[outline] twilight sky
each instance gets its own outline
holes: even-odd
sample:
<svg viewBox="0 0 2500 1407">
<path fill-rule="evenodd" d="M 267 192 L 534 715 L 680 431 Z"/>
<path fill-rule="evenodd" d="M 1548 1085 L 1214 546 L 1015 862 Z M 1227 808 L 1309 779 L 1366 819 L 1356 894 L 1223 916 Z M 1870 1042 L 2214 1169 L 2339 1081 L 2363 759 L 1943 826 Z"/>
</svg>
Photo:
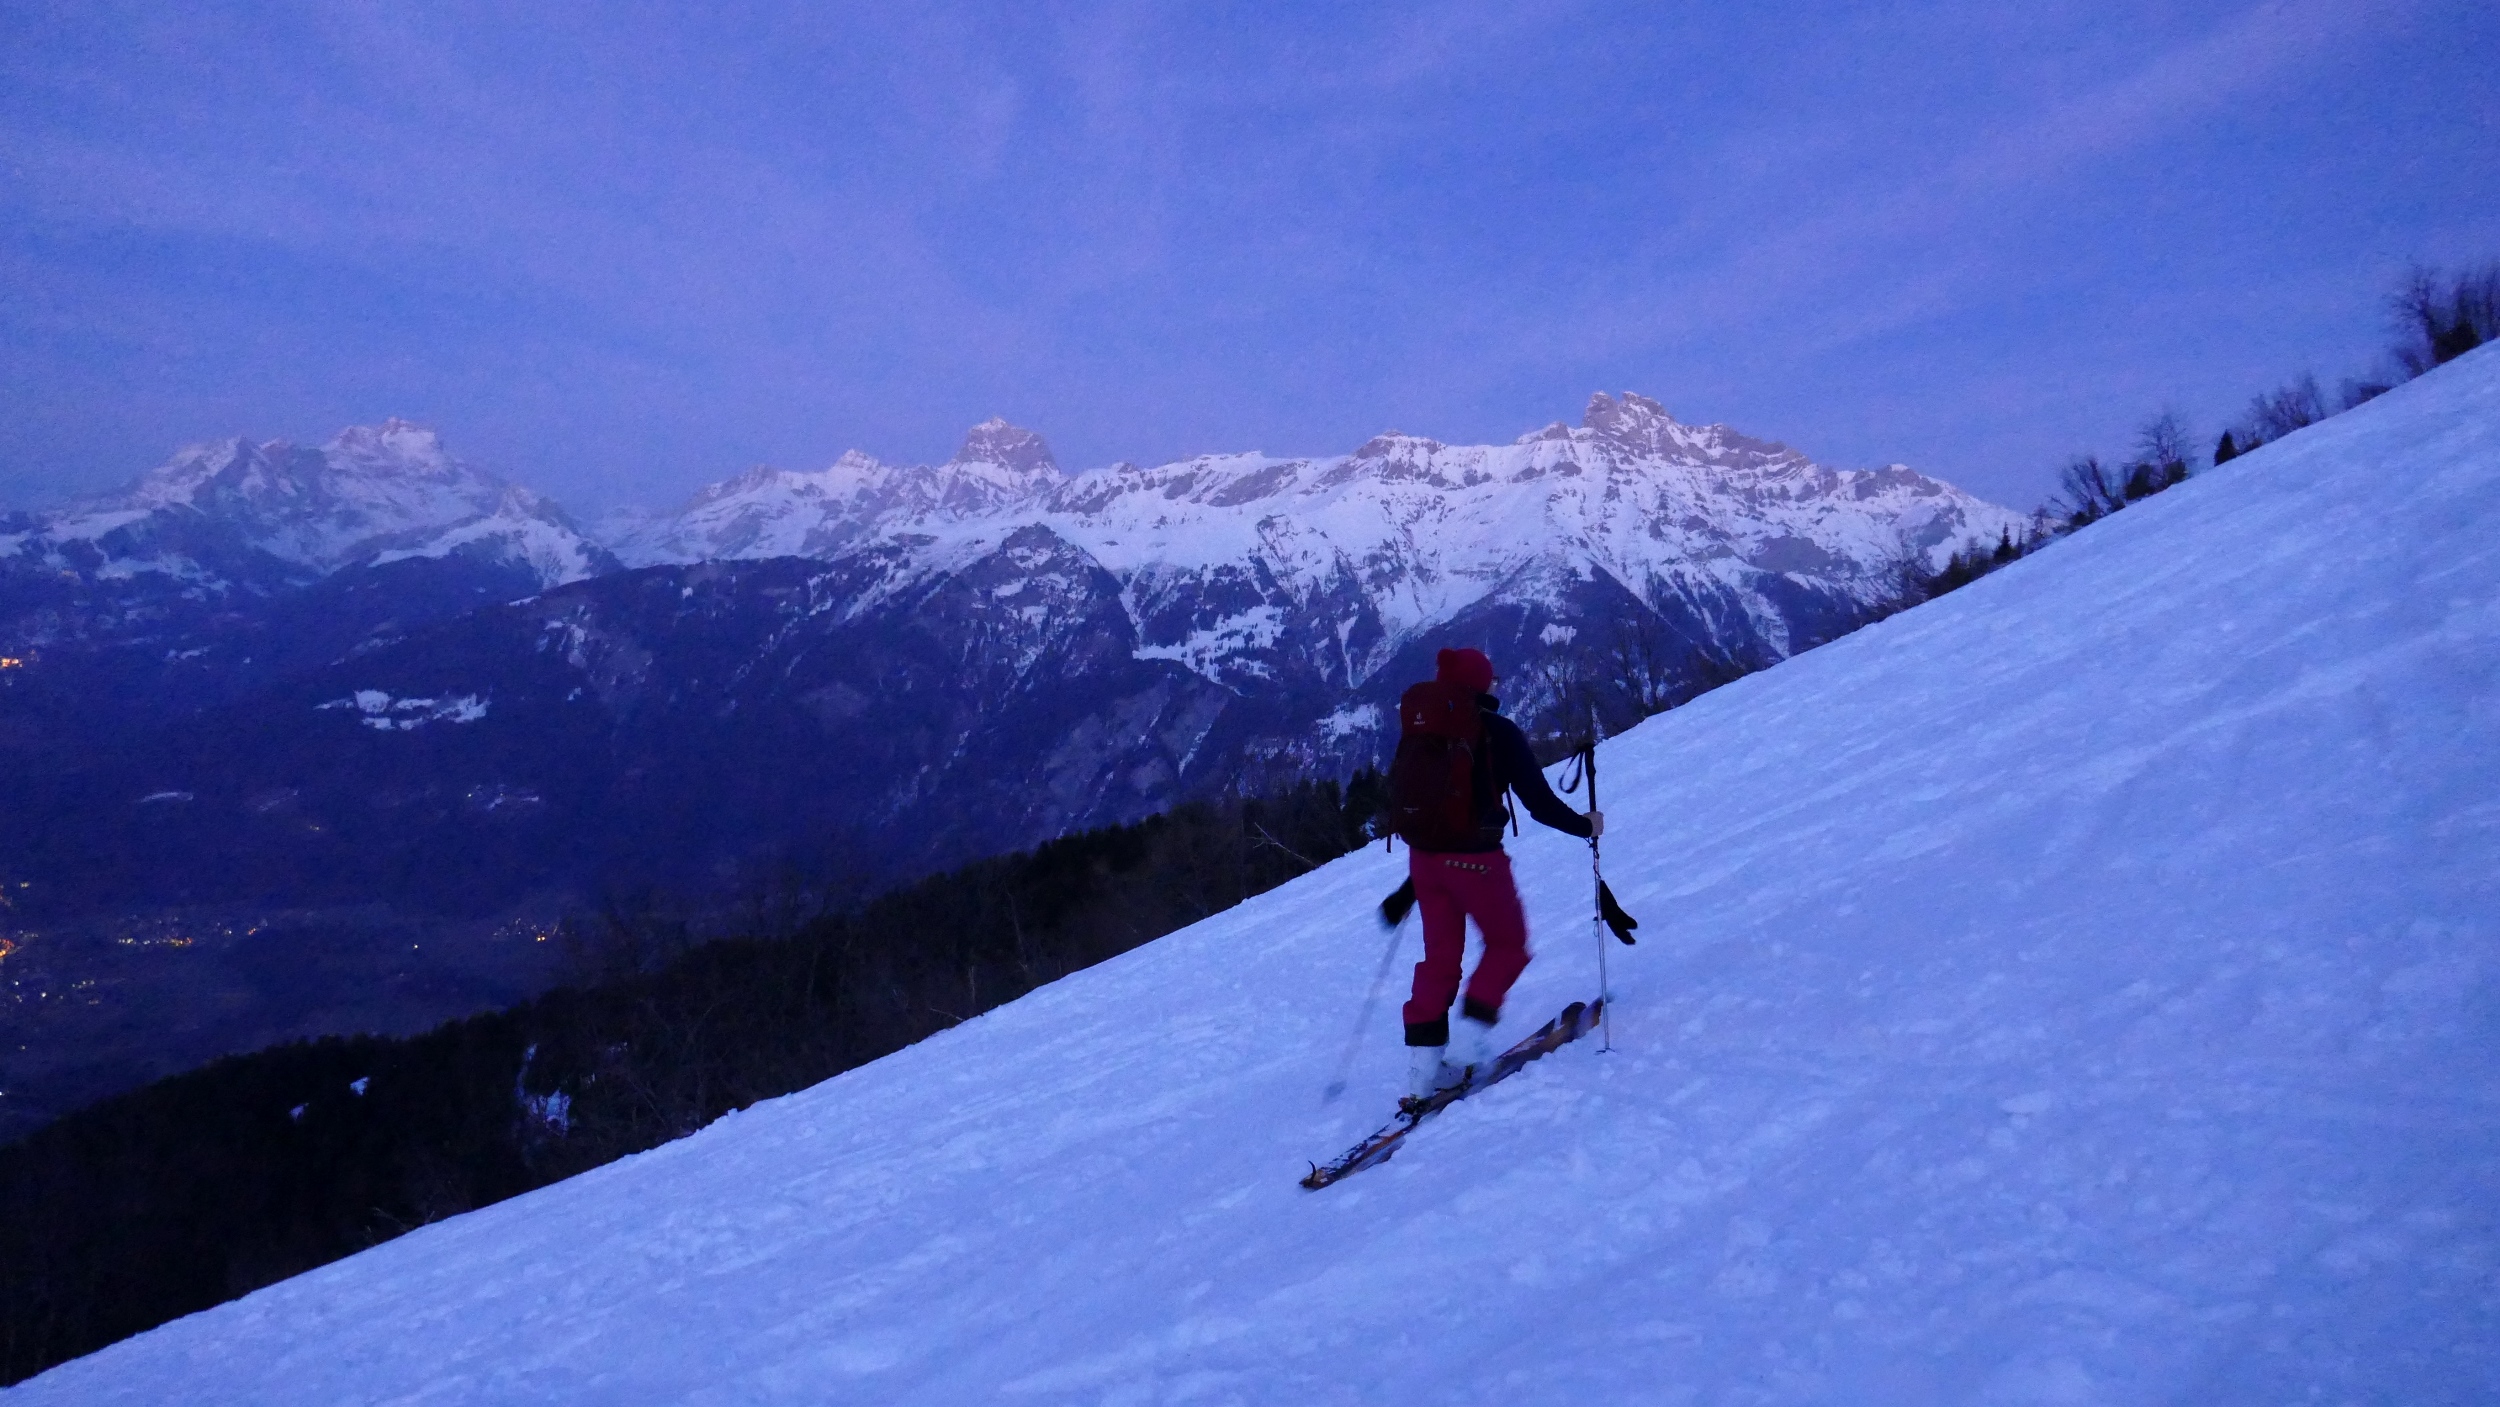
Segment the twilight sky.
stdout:
<svg viewBox="0 0 2500 1407">
<path fill-rule="evenodd" d="M 2483 0 L 1689 6 L 1492 0 L 1436 4 L 181 5 L 9 0 L 0 31 L 0 507 L 123 482 L 183 443 L 235 434 L 308 440 L 396 413 L 437 426 L 454 450 L 584 509 L 667 500 L 759 461 L 812 469 L 853 445 L 892 461 L 944 459 L 967 424 L 996 413 L 1043 431 L 1071 469 L 1221 450 L 1339 453 L 1390 426 L 1448 441 L 1501 441 L 1578 412 L 1592 389 L 1631 389 L 1849 467 L 1900 459 L 2018 507 L 2036 503 L 2069 453 L 2123 451 L 2137 422 L 2168 404 L 2209 437 L 2256 392 L 2309 368 L 2331 385 L 2378 355 L 2389 286 L 2410 263 L 2500 258 L 2500 7 Z"/>
</svg>

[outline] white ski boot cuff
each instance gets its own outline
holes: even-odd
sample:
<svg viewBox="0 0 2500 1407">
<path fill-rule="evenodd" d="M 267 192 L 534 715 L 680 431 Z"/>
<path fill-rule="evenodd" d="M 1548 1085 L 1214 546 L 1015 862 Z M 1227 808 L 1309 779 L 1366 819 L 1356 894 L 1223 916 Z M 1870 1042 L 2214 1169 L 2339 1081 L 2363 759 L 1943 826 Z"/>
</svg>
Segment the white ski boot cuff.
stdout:
<svg viewBox="0 0 2500 1407">
<path fill-rule="evenodd" d="M 1441 1087 L 1445 1046 L 1409 1047 L 1410 1065 L 1408 1076 L 1408 1095 L 1417 1099 L 1429 1097 Z"/>
</svg>

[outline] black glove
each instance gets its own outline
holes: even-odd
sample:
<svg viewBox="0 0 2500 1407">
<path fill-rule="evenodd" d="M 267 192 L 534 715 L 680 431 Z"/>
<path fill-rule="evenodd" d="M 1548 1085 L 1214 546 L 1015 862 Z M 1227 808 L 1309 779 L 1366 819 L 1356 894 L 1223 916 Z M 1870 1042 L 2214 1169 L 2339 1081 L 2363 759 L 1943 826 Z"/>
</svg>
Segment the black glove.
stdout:
<svg viewBox="0 0 2500 1407">
<path fill-rule="evenodd" d="M 1379 905 L 1378 912 L 1383 926 L 1392 929 L 1398 926 L 1412 909 L 1416 898 L 1412 877 L 1406 880 Z"/>
</svg>

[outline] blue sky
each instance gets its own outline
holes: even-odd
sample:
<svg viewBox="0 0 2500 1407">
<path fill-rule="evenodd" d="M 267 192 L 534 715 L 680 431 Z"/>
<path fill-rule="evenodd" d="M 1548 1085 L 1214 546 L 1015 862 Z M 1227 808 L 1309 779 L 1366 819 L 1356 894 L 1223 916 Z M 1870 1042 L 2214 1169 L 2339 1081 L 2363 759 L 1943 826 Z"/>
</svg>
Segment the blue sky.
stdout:
<svg viewBox="0 0 2500 1407">
<path fill-rule="evenodd" d="M 2042 497 L 2066 454 L 2124 450 L 2135 423 L 2170 405 L 2210 436 L 2256 392 L 2309 368 L 2329 381 L 2364 369 L 2383 342 L 2385 292 L 2407 264 L 2500 258 L 2500 9 L 2482 0 L 2293 0 L 2264 4 L 1611 5 L 1607 4 L 672 6 L 13 4 L 0 19 L 0 504 L 25 504 L 126 480 L 182 443 L 233 434 L 310 439 L 394 413 L 437 425 L 454 449 L 583 508 L 667 500 L 757 462 L 814 468 L 851 446 L 897 461 L 943 459 L 968 424 L 995 413 L 1042 430 L 1071 468 L 1233 449 L 1337 453 L 1390 426 L 1454 441 L 1503 440 L 1578 412 L 1592 389 L 1631 389 L 1846 466 L 1902 460 L 2021 507 Z"/>
</svg>

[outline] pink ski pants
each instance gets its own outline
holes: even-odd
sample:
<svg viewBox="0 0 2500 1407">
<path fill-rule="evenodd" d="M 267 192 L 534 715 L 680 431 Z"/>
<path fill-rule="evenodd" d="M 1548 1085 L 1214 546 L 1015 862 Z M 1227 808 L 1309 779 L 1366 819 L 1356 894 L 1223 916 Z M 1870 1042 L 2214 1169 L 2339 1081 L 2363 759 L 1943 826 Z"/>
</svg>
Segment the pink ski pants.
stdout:
<svg viewBox="0 0 2500 1407">
<path fill-rule="evenodd" d="M 1493 1013 L 1529 962 L 1525 919 L 1507 855 L 1499 851 L 1479 853 L 1443 853 L 1409 850 L 1410 870 L 1423 929 L 1425 956 L 1415 967 L 1412 994 L 1402 1013 L 1409 1029 L 1445 1022 L 1459 993 L 1467 920 L 1473 918 L 1484 941 L 1484 952 L 1465 992 L 1469 1008 Z"/>
</svg>

